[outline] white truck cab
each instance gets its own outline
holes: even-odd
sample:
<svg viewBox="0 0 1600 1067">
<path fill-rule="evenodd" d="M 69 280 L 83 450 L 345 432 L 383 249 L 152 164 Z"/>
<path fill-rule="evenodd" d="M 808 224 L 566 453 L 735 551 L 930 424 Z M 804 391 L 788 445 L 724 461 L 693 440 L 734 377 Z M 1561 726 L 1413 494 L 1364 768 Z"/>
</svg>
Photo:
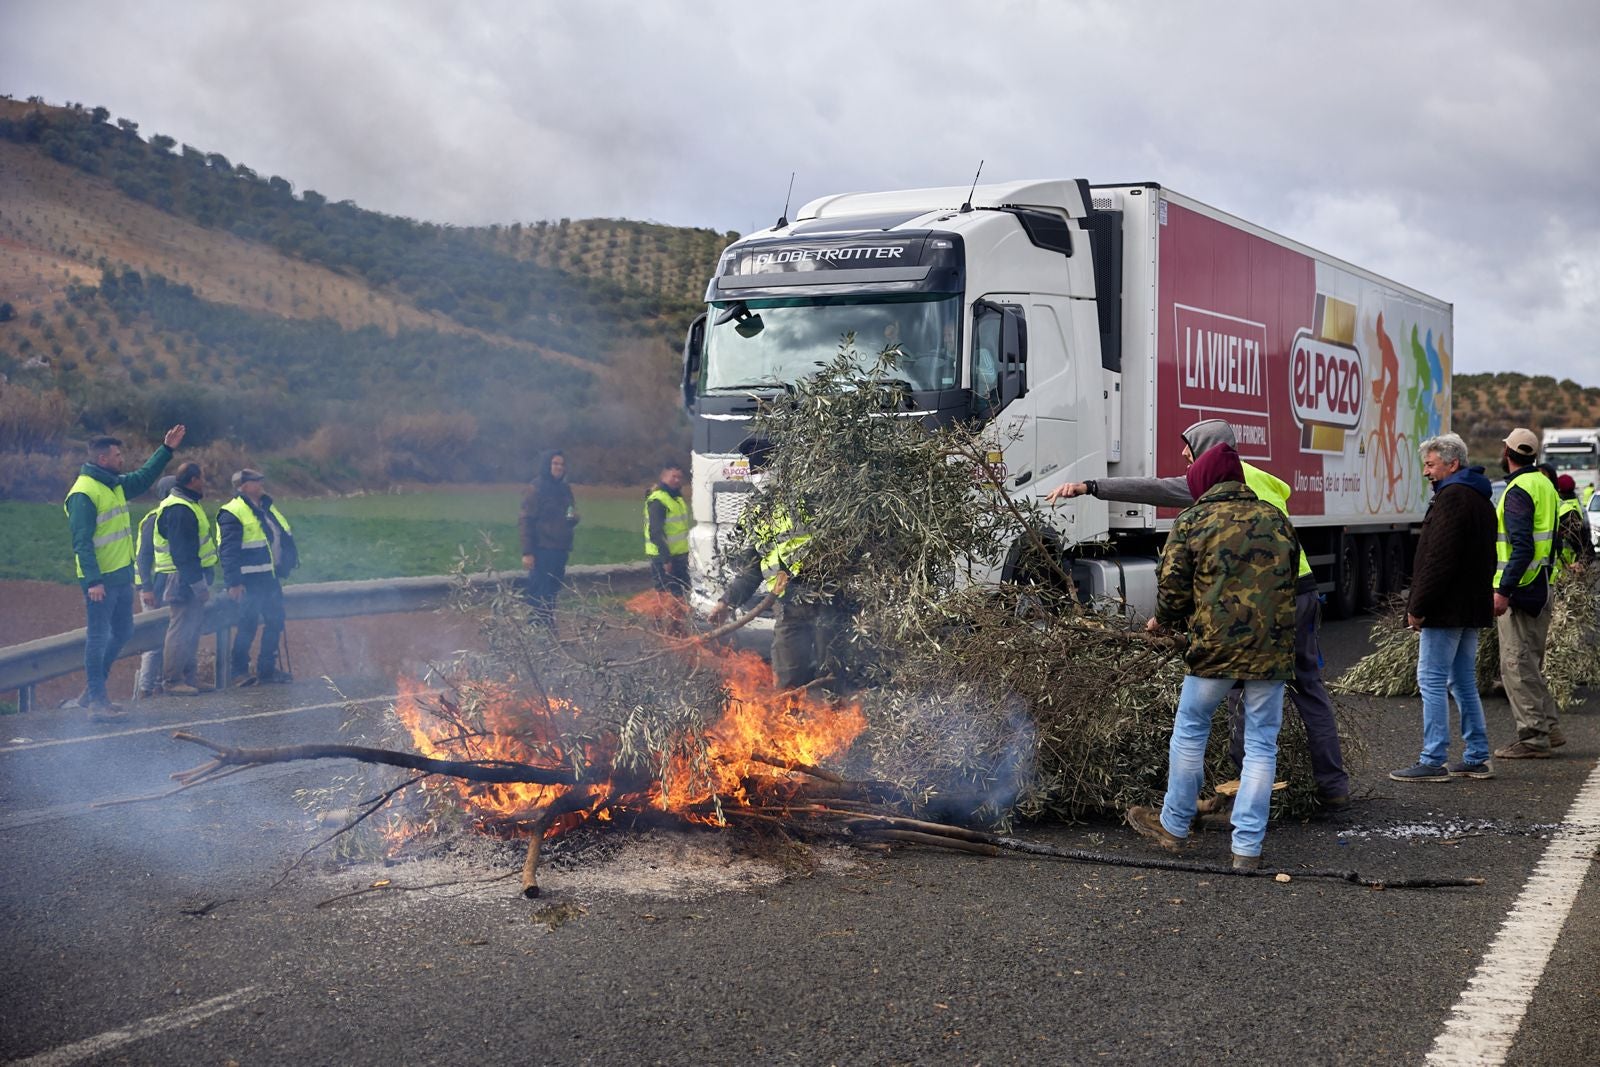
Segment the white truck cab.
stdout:
<svg viewBox="0 0 1600 1067">
<path fill-rule="evenodd" d="M 684 346 L 683 396 L 694 425 L 692 568 L 695 604 L 709 607 L 724 584 L 722 555 L 766 449 L 750 424 L 760 402 L 829 361 L 849 334 L 866 366 L 887 346 L 897 345 L 913 416 L 933 423 L 970 419 L 997 423 L 1008 490 L 1040 498 L 1065 482 L 1182 474 L 1182 427 L 1205 417 L 1232 422 L 1242 457 L 1291 484 L 1291 513 L 1328 587 L 1348 609 L 1401 586 L 1427 493 L 1415 446 L 1448 426 L 1450 306 L 1147 182 L 1094 187 L 1084 180 L 1053 179 L 824 197 L 726 248 L 707 287 L 708 312 L 695 321 Z M 1051 508 L 1052 536 L 1085 593 L 1118 597 L 1139 613 L 1153 608 L 1155 559 L 1177 509 L 1117 503 L 1085 495 Z"/>
</svg>

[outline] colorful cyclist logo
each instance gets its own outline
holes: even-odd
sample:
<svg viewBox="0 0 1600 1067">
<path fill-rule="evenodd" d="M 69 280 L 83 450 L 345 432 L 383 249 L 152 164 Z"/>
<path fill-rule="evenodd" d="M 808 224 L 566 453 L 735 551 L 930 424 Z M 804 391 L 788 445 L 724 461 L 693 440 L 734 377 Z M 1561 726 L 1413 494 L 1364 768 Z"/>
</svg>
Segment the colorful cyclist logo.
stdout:
<svg viewBox="0 0 1600 1067">
<path fill-rule="evenodd" d="M 1430 430 L 1426 409 L 1419 411 L 1417 405 L 1424 395 L 1430 403 L 1433 399 L 1424 376 L 1407 390 L 1407 397 L 1413 417 L 1411 434 L 1398 428 L 1398 404 L 1400 389 L 1400 364 L 1396 349 L 1385 329 L 1383 315 L 1380 311 L 1376 321 L 1376 341 L 1380 355 L 1379 373 L 1371 385 L 1372 399 L 1378 411 L 1377 427 L 1369 433 L 1363 444 L 1364 466 L 1363 487 L 1367 512 L 1376 514 L 1388 508 L 1403 512 L 1410 511 L 1420 486 L 1420 473 L 1414 451 L 1418 441 L 1414 434 Z M 1421 365 L 1426 372 L 1427 365 L 1425 356 Z"/>
</svg>

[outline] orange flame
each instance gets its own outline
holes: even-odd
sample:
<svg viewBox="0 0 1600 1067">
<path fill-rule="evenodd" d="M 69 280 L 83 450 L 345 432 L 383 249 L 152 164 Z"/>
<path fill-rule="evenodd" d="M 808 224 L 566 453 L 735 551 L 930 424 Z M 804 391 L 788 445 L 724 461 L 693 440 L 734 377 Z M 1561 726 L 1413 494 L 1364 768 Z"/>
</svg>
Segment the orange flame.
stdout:
<svg viewBox="0 0 1600 1067">
<path fill-rule="evenodd" d="M 713 803 L 749 803 L 794 782 L 786 766 L 815 766 L 846 751 L 867 724 L 857 702 L 834 702 L 806 690 L 777 691 L 770 667 L 754 652 L 713 652 L 730 697 L 724 715 L 705 732 L 706 753 L 674 753 L 666 760 L 658 781 L 578 783 L 578 768 L 610 769 L 616 755 L 616 738 L 584 722 L 582 710 L 567 700 L 518 693 L 506 686 L 479 682 L 463 688 L 459 705 L 405 678 L 394 710 L 419 754 L 440 759 L 509 761 L 571 772 L 574 785 L 477 783 L 435 776 L 421 785 L 434 796 L 447 798 L 484 828 L 510 830 L 519 822 L 537 822 L 553 804 L 573 804 L 578 810 L 550 821 L 545 834 L 552 837 L 592 816 L 608 819 L 622 811 L 665 810 L 700 820 L 715 821 L 705 810 Z M 398 843 L 425 827 L 402 822 L 394 825 L 391 840 Z M 581 796 L 568 796 L 577 787 L 587 791 Z"/>
</svg>

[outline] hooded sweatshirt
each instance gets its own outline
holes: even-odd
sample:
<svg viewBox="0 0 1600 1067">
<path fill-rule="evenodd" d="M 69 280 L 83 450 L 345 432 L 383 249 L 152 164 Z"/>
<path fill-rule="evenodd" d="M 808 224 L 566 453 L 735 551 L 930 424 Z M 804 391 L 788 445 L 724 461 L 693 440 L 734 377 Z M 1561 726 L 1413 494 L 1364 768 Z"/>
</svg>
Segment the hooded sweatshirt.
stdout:
<svg viewBox="0 0 1600 1067">
<path fill-rule="evenodd" d="M 536 555 L 540 552 L 570 552 L 574 542 L 573 529 L 578 520 L 572 513 L 574 497 L 565 477 L 558 478 L 550 473 L 550 462 L 562 452 L 551 450 L 541 454 L 534 478 L 523 497 L 519 517 L 519 528 L 523 555 Z"/>
<path fill-rule="evenodd" d="M 1163 478 L 1147 477 L 1117 477 L 1100 479 L 1094 483 L 1093 495 L 1098 498 L 1113 501 L 1183 508 L 1188 507 L 1196 498 L 1190 494 L 1187 481 L 1183 474 Z M 1192 454 L 1198 458 L 1218 443 L 1236 447 L 1235 436 L 1229 423 L 1220 419 L 1207 419 L 1191 424 L 1182 435 Z"/>
<path fill-rule="evenodd" d="M 1189 632 L 1189 642 L 1185 657 L 1190 674 L 1201 677 L 1252 680 L 1288 679 L 1294 675 L 1295 589 L 1299 547 L 1292 527 L 1283 512 L 1258 498 L 1242 481 L 1242 465 L 1231 446 L 1219 443 L 1200 455 L 1186 475 L 1186 488 L 1198 498 L 1175 521 L 1164 548 L 1159 572 L 1156 619 L 1166 627 Z"/>
</svg>

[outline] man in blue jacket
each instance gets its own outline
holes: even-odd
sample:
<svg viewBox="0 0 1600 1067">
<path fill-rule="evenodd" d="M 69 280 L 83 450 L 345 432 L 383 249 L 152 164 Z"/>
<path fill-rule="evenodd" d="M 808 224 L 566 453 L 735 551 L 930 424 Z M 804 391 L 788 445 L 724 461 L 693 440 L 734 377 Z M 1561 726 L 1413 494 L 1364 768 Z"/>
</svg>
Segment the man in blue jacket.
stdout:
<svg viewBox="0 0 1600 1067">
<path fill-rule="evenodd" d="M 88 441 L 88 457 L 63 504 L 69 522 L 78 578 L 84 594 L 87 622 L 85 650 L 85 689 L 78 702 L 95 722 L 113 721 L 125 717 L 120 707 L 109 700 L 105 680 L 132 630 L 134 590 L 134 542 L 126 501 L 145 492 L 158 479 L 185 435 L 182 423 L 167 430 L 162 443 L 135 473 L 121 474 L 124 458 L 120 439 L 101 435 Z"/>
</svg>

